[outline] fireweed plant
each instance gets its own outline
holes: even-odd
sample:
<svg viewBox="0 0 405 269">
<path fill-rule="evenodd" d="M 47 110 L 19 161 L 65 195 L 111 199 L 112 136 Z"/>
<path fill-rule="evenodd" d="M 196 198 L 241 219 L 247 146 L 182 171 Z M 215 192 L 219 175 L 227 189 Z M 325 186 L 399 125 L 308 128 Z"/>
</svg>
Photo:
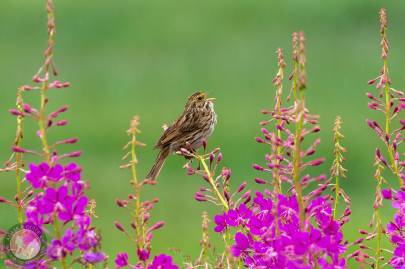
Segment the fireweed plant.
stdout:
<svg viewBox="0 0 405 269">
<path fill-rule="evenodd" d="M 384 257 L 391 254 L 391 258 L 388 262 L 393 268 L 405 268 L 405 190 L 404 186 L 405 174 L 403 169 L 405 162 L 401 160 L 401 155 L 399 149 L 400 144 L 403 142 L 402 132 L 405 128 L 405 120 L 398 117 L 399 113 L 405 109 L 405 102 L 404 93 L 391 87 L 391 81 L 388 68 L 389 44 L 387 36 L 387 28 L 388 26 L 386 10 L 381 8 L 380 13 L 381 58 L 383 65 L 379 76 L 368 81 L 368 85 L 375 85 L 375 91 L 366 93 L 370 101 L 367 106 L 372 110 L 379 112 L 383 115 L 384 122 L 380 123 L 376 120 L 370 119 L 366 121 L 368 125 L 382 142 L 381 146 L 376 148 L 375 153 L 375 172 L 374 176 L 376 181 L 375 198 L 373 205 L 374 212 L 370 225 L 371 231 L 360 230 L 361 237 L 354 243 L 359 246 L 359 249 L 350 255 L 356 259 L 360 264 L 368 264 L 376 268 L 381 268 L 387 264 Z M 382 222 L 381 215 L 384 199 L 391 201 L 393 207 L 396 211 L 394 219 L 385 226 Z M 387 238 L 392 245 L 393 251 L 382 248 L 382 242 Z"/>
<path fill-rule="evenodd" d="M 48 133 L 54 129 L 67 125 L 67 120 L 60 117 L 67 111 L 68 106 L 64 105 L 52 112 L 47 111 L 50 93 L 70 86 L 69 82 L 62 82 L 54 78 L 57 74 L 53 58 L 56 32 L 55 27 L 54 6 L 52 0 L 46 0 L 48 39 L 47 47 L 44 53 L 45 58 L 44 62 L 32 79 L 35 85 L 25 85 L 18 88 L 16 108 L 11 109 L 10 113 L 17 117 L 17 128 L 16 137 L 12 148 L 13 154 L 2 171 L 14 171 L 16 180 L 17 189 L 14 201 L 3 198 L 0 200 L 15 207 L 17 211 L 17 223 L 32 223 L 39 227 L 50 239 L 44 256 L 37 260 L 25 264 L 23 268 L 70 268 L 79 264 L 86 268 L 92 268 L 96 264 L 106 262 L 106 256 L 100 249 L 100 237 L 91 223 L 91 219 L 94 215 L 95 202 L 89 199 L 84 192 L 88 188 L 88 184 L 81 179 L 81 168 L 78 164 L 66 160 L 81 156 L 81 151 L 72 151 L 64 154 L 59 151 L 59 146 L 76 143 L 78 138 L 65 138 L 55 141 L 48 140 Z M 24 122 L 29 119 L 35 121 L 38 127 L 36 135 L 41 141 L 42 149 L 32 149 L 27 145 L 23 145 L 23 139 L 27 134 L 24 130 Z M 37 106 L 23 102 L 23 97 L 30 92 L 39 96 L 39 102 Z M 37 157 L 37 162 L 30 163 L 26 169 L 24 160 L 27 153 Z M 14 266 L 10 260 L 6 260 L 5 265 Z"/>
<path fill-rule="evenodd" d="M 342 118 L 336 117 L 333 131 L 333 159 L 330 170 L 322 174 L 314 174 L 311 168 L 321 166 L 326 159 L 315 156 L 320 140 L 316 137 L 320 129 L 317 115 L 312 115 L 306 105 L 306 61 L 304 32 L 293 33 L 291 71 L 286 82 L 285 75 L 287 66 L 281 49 L 277 50 L 278 71 L 273 81 L 275 88 L 274 104 L 271 109 L 261 110 L 266 118 L 261 123 L 261 135 L 254 139 L 268 150 L 263 160 L 252 165 L 262 175 L 254 180 L 260 190 L 252 193 L 245 182 L 234 188 L 231 183 L 231 169 L 222 166 L 223 155 L 218 147 L 208 151 L 205 141 L 201 152 L 183 148 L 177 153 L 187 159 L 185 166 L 187 174 L 201 176 L 203 184 L 193 197 L 199 202 L 210 202 L 221 211 L 213 217 L 214 231 L 223 239 L 223 246 L 217 248 L 210 243 L 210 218 L 206 212 L 202 214 L 201 254 L 193 261 L 185 261 L 185 268 L 321 268 L 329 269 L 348 268 L 347 259 L 355 259 L 361 267 L 381 268 L 387 266 L 405 269 L 405 208 L 404 165 L 399 147 L 403 140 L 401 133 L 405 128 L 405 120 L 399 116 L 405 105 L 404 93 L 391 87 L 388 69 L 387 13 L 383 8 L 380 13 L 381 56 L 383 67 L 379 76 L 369 81 L 369 85 L 375 85 L 376 90 L 366 94 L 370 101 L 369 108 L 382 114 L 385 122 L 370 119 L 366 122 L 382 142 L 375 152 L 375 179 L 376 183 L 374 211 L 369 230 L 359 229 L 361 237 L 352 243 L 343 238 L 342 228 L 349 221 L 351 201 L 340 185 L 346 175 L 342 127 Z M 65 138 L 51 142 L 47 134 L 56 128 L 67 125 L 67 120 L 60 117 L 69 109 L 66 105 L 48 113 L 49 93 L 69 87 L 69 83 L 56 80 L 57 73 L 53 59 L 55 39 L 55 22 L 53 0 L 46 0 L 48 39 L 44 62 L 33 78 L 33 85 L 25 85 L 18 88 L 16 106 L 9 112 L 16 117 L 17 128 L 11 156 L 1 172 L 15 173 L 16 193 L 14 199 L 0 198 L 0 203 L 13 206 L 16 210 L 18 223 L 34 223 L 50 238 L 44 256 L 22 267 L 27 268 L 94 268 L 98 263 L 107 269 L 107 255 L 101 251 L 100 236 L 91 223 L 95 213 L 95 201 L 88 198 L 84 192 L 90 185 L 81 178 L 81 168 L 77 163 L 66 160 L 81 156 L 81 151 L 61 152 L 61 146 L 75 144 L 78 138 Z M 139 117 L 134 117 L 127 132 L 130 138 L 125 147 L 124 163 L 121 168 L 130 169 L 133 192 L 124 199 L 117 199 L 116 204 L 129 212 L 132 221 L 126 226 L 115 220 L 114 226 L 133 243 L 137 261 L 129 263 L 128 251 L 116 254 L 114 268 L 163 269 L 179 268 L 167 254 L 152 255 L 152 239 L 154 232 L 164 226 L 164 221 L 150 223 L 151 211 L 159 199 L 142 200 L 142 190 L 146 185 L 154 186 L 156 182 L 139 178 L 137 174 L 137 150 L 145 144 L 138 141 Z M 40 150 L 23 144 L 27 134 L 24 125 L 26 120 L 36 121 L 38 128 L 35 132 L 41 143 Z M 382 222 L 384 199 L 395 209 L 395 215 L 387 225 Z M 35 105 L 24 102 L 26 94 L 38 94 L 39 104 Z M 29 154 L 38 159 L 26 167 Z M 6 259 L 6 266 L 21 268 Z M 284 90 L 287 83 L 291 84 L 288 94 Z M 382 248 L 385 243 L 392 245 L 389 249 Z"/>
<path fill-rule="evenodd" d="M 312 176 L 306 173 L 307 168 L 322 165 L 324 158 L 310 159 L 320 142 L 317 138 L 305 147 L 303 141 L 308 137 L 319 132 L 320 128 L 316 125 L 318 117 L 310 114 L 305 105 L 306 76 L 305 67 L 306 62 L 304 33 L 293 33 L 293 66 L 290 78 L 292 85 L 287 101 L 292 97 L 291 105 L 282 106 L 284 74 L 286 66 L 281 49 L 277 49 L 279 70 L 273 82 L 276 87 L 275 106 L 270 110 L 263 110 L 263 114 L 268 115 L 269 119 L 261 122 L 263 137 L 257 137 L 255 141 L 267 146 L 269 152 L 265 157 L 265 165 L 253 164 L 254 169 L 265 173 L 263 177 L 254 179 L 256 183 L 265 186 L 264 191 L 258 191 L 252 196 L 249 190 L 238 196 L 247 187 L 245 182 L 232 194 L 230 190 L 230 172 L 229 168 L 217 169 L 223 156 L 216 150 L 208 154 L 200 155 L 183 150 L 180 154 L 193 158 L 202 169 L 192 168 L 189 162 L 186 166 L 188 174 L 200 174 L 208 184 L 208 188 L 203 187 L 195 195 L 196 201 L 209 201 L 221 207 L 223 213 L 215 216 L 215 232 L 222 234 L 225 243 L 224 258 L 224 268 L 237 268 L 243 266 L 251 268 L 345 268 L 346 259 L 344 257 L 346 246 L 341 229 L 342 225 L 347 222 L 351 209 L 347 207 L 342 216 L 337 217 L 338 199 L 342 195 L 349 206 L 349 198 L 339 186 L 339 177 L 344 177 L 343 158 L 342 153 L 344 149 L 339 142 L 343 136 L 340 132 L 341 118 L 336 119 L 335 130 L 335 158 L 329 180 L 323 175 Z M 328 188 L 333 195 L 323 194 Z M 216 176 L 216 170 L 222 171 Z"/>
<path fill-rule="evenodd" d="M 162 254 L 155 256 L 153 260 L 150 260 L 151 246 L 151 241 L 153 236 L 153 232 L 163 227 L 165 222 L 159 221 L 150 225 L 151 210 L 158 201 L 158 197 L 148 201 L 143 201 L 141 195 L 142 188 L 147 185 L 155 185 L 156 181 L 146 180 L 139 180 L 136 167 L 138 163 L 137 154 L 137 147 L 146 145 L 137 140 L 137 135 L 141 132 L 138 128 L 139 124 L 139 117 L 135 116 L 131 121 L 130 126 L 126 133 L 130 136 L 129 142 L 124 146 L 125 154 L 122 159 L 129 161 L 121 166 L 122 169 L 129 169 L 131 173 L 131 178 L 130 183 L 133 188 L 133 193 L 129 194 L 127 199 L 116 199 L 116 203 L 120 208 L 124 208 L 128 210 L 131 217 L 130 230 L 126 229 L 118 220 L 114 222 L 115 227 L 127 237 L 130 241 L 134 243 L 134 249 L 138 258 L 138 263 L 131 265 L 128 260 L 128 253 L 124 252 L 118 253 L 115 259 L 115 268 L 122 268 L 126 267 L 133 268 L 141 268 L 156 269 L 160 268 L 175 269 L 179 267 L 172 262 L 172 257 L 168 255 Z"/>
</svg>

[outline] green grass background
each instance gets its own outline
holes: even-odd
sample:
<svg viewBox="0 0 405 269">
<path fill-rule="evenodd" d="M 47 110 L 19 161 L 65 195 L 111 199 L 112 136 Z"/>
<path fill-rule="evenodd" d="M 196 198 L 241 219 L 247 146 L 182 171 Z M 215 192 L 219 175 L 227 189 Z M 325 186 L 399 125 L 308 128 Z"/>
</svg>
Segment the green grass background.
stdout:
<svg viewBox="0 0 405 269">
<path fill-rule="evenodd" d="M 217 99 L 218 126 L 208 144 L 221 147 L 224 155 L 224 165 L 232 168 L 234 186 L 246 180 L 253 186 L 253 177 L 259 175 L 250 167 L 253 162 L 262 162 L 267 148 L 256 143 L 253 138 L 261 132 L 258 122 L 264 119 L 259 109 L 272 107 L 274 91 L 271 81 L 276 71 L 275 48 L 283 47 L 289 64 L 292 31 L 302 30 L 306 32 L 308 52 L 308 83 L 307 98 L 310 111 L 321 115 L 322 141 L 319 154 L 328 158 L 322 169 L 326 172 L 331 162 L 332 142 L 331 129 L 335 115 L 341 115 L 344 121 L 343 130 L 346 136 L 348 178 L 343 185 L 352 199 L 352 220 L 345 230 L 349 239 L 355 239 L 357 228 L 366 226 L 371 216 L 374 183 L 372 166 L 374 148 L 381 143 L 365 124 L 365 118 L 377 115 L 367 109 L 366 91 L 374 91 L 365 84 L 380 71 L 378 10 L 382 6 L 387 7 L 389 16 L 389 38 L 391 43 L 390 70 L 395 85 L 404 85 L 405 37 L 403 33 L 405 22 L 405 1 L 342 0 L 338 1 L 307 0 L 261 1 L 166 1 L 162 0 L 76 1 L 56 1 L 57 39 L 55 60 L 61 74 L 60 79 L 71 81 L 72 87 L 67 90 L 50 92 L 50 107 L 67 103 L 71 106 L 67 116 L 71 124 L 50 134 L 51 139 L 73 136 L 81 138 L 78 147 L 85 151 L 79 162 L 84 167 L 84 178 L 91 182 L 90 196 L 97 199 L 97 217 L 94 224 L 103 232 L 103 247 L 112 257 L 119 251 L 135 252 L 134 247 L 113 226 L 113 220 L 128 221 L 128 213 L 116 207 L 114 200 L 118 197 L 125 197 L 129 191 L 129 174 L 119 169 L 122 147 L 128 139 L 125 133 L 130 119 L 135 113 L 141 116 L 143 133 L 139 138 L 149 146 L 139 151 L 139 170 L 141 176 L 146 174 L 157 153 L 151 148 L 161 133 L 161 124 L 172 122 L 182 110 L 186 97 L 197 89 L 205 89 Z M 27 84 L 41 63 L 46 37 L 44 1 L 24 0 L 1 0 L 0 5 L 0 125 L 0 160 L 7 160 L 15 130 L 14 119 L 6 112 L 14 105 L 16 87 Z M 212 215 L 218 210 L 207 204 L 199 204 L 193 200 L 193 194 L 203 182 L 198 178 L 186 177 L 182 167 L 183 159 L 173 156 L 167 162 L 160 176 L 158 185 L 147 189 L 146 197 L 160 197 L 160 202 L 153 211 L 153 220 L 163 219 L 167 222 L 165 228 L 156 232 L 153 241 L 153 253 L 168 252 L 168 248 L 177 248 L 195 257 L 199 251 L 201 210 L 208 210 Z M 15 190 L 15 182 L 11 174 L 0 174 L 1 196 L 11 198 Z M 7 228 L 16 223 L 16 211 L 3 205 L 0 209 L 0 227 Z M 25 143 L 38 146 L 31 123 L 28 124 Z M 38 103 L 38 95 L 30 93 L 27 98 L 33 105 Z"/>
</svg>

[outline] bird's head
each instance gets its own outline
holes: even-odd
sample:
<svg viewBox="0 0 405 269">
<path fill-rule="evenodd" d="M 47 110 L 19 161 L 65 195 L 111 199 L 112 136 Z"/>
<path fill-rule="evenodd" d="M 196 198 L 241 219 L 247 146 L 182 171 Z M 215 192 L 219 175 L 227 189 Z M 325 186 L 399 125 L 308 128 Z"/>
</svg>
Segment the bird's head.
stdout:
<svg viewBox="0 0 405 269">
<path fill-rule="evenodd" d="M 193 109 L 200 109 L 212 107 L 214 99 L 216 98 L 208 98 L 207 94 L 203 92 L 197 91 L 189 97 L 186 106 L 186 108 Z"/>
</svg>

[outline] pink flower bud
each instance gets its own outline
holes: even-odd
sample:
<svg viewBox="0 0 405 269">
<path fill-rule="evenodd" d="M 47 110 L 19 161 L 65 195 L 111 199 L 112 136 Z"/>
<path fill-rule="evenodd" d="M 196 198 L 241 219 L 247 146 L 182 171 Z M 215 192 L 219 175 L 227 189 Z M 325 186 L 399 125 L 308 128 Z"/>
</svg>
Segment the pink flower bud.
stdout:
<svg viewBox="0 0 405 269">
<path fill-rule="evenodd" d="M 29 114 L 33 113 L 32 112 L 31 106 L 27 103 L 25 103 L 24 105 L 23 103 L 23 108 L 24 112 L 28 113 Z"/>
<path fill-rule="evenodd" d="M 61 120 L 55 123 L 57 124 L 55 125 L 60 126 L 64 126 L 69 122 L 66 120 Z"/>
<path fill-rule="evenodd" d="M 247 185 L 247 182 L 246 181 L 241 184 L 240 185 L 237 190 L 237 193 L 239 193 L 243 191 Z"/>
<path fill-rule="evenodd" d="M 262 171 L 265 169 L 263 167 L 257 164 L 253 164 L 253 167 L 255 170 Z"/>
<path fill-rule="evenodd" d="M 382 189 L 381 193 L 384 199 L 391 200 L 392 198 L 392 193 L 391 189 Z"/>
<path fill-rule="evenodd" d="M 190 155 L 190 153 L 187 149 L 183 148 L 181 148 L 180 151 L 181 154 L 184 155 Z"/>
<path fill-rule="evenodd" d="M 114 221 L 114 224 L 117 229 L 122 232 L 125 232 L 125 230 L 123 226 L 117 221 Z"/>
<path fill-rule="evenodd" d="M 124 200 L 116 199 L 116 203 L 118 206 L 123 208 L 127 206 L 128 202 L 129 201 Z"/>
<path fill-rule="evenodd" d="M 369 86 L 370 85 L 371 85 L 375 83 L 378 78 L 374 79 L 372 79 L 367 82 Z"/>
<path fill-rule="evenodd" d="M 33 87 L 29 85 L 24 85 L 20 88 L 24 91 L 29 91 L 33 89 Z"/>
<path fill-rule="evenodd" d="M 212 153 L 210 153 L 209 158 L 210 166 L 215 158 L 215 155 Z"/>
<path fill-rule="evenodd" d="M 37 74 L 33 76 L 32 81 L 36 83 L 39 83 L 43 81 L 44 80 L 40 78 L 38 74 Z"/>
<path fill-rule="evenodd" d="M 187 175 L 189 175 L 190 176 L 195 174 L 195 170 L 191 167 L 188 167 L 187 170 Z"/>
<path fill-rule="evenodd" d="M 207 197 L 203 194 L 199 192 L 196 192 L 194 196 L 194 198 L 196 201 L 203 202 L 207 201 Z"/>
<path fill-rule="evenodd" d="M 24 116 L 24 114 L 18 110 L 14 108 L 12 109 L 11 110 L 10 108 L 9 113 L 15 116 Z"/>
<path fill-rule="evenodd" d="M 256 142 L 261 143 L 265 143 L 265 142 L 262 138 L 258 137 L 255 137 Z"/>
<path fill-rule="evenodd" d="M 221 176 L 225 179 L 226 182 L 231 176 L 231 170 L 228 168 L 224 167 L 221 172 Z"/>
<path fill-rule="evenodd" d="M 0 203 L 9 203 L 9 201 L 3 197 L 0 197 Z"/>
<path fill-rule="evenodd" d="M 158 221 L 158 222 L 151 226 L 148 231 L 150 232 L 161 228 L 165 225 L 165 222 L 163 221 Z"/>
<path fill-rule="evenodd" d="M 13 146 L 12 149 L 13 152 L 20 153 L 27 153 L 28 151 L 28 150 L 17 146 Z"/>
<path fill-rule="evenodd" d="M 322 158 L 318 158 L 318 159 L 313 160 L 309 163 L 311 167 L 312 166 L 317 166 L 321 165 L 324 161 L 326 159 Z"/>
<path fill-rule="evenodd" d="M 74 151 L 72 152 L 64 155 L 67 157 L 72 157 L 72 158 L 76 157 L 80 157 L 82 153 L 81 151 Z"/>
<path fill-rule="evenodd" d="M 223 156 L 221 152 L 218 154 L 217 161 L 216 161 L 218 165 L 222 160 Z"/>
<path fill-rule="evenodd" d="M 250 190 L 246 191 L 242 196 L 242 199 L 245 199 L 251 196 L 251 191 Z"/>
<path fill-rule="evenodd" d="M 263 179 L 259 178 L 255 178 L 255 182 L 258 184 L 266 184 L 267 182 Z"/>
<path fill-rule="evenodd" d="M 267 134 L 269 134 L 269 132 L 266 128 L 262 128 L 261 131 L 262 133 L 266 135 Z"/>
</svg>

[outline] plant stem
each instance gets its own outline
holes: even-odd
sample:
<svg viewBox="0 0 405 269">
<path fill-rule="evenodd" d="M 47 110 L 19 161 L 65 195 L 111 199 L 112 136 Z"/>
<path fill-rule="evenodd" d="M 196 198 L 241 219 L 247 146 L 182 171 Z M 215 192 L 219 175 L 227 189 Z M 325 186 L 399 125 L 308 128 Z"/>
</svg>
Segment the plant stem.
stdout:
<svg viewBox="0 0 405 269">
<path fill-rule="evenodd" d="M 206 163 L 204 158 L 201 156 L 197 156 L 197 159 L 201 162 L 206 173 L 208 178 L 209 183 L 214 191 L 218 199 L 221 203 L 225 210 L 227 211 L 229 210 L 229 206 L 228 204 L 219 191 L 213 179 L 210 171 Z"/>
<path fill-rule="evenodd" d="M 300 174 L 301 156 L 300 157 L 301 151 L 301 137 L 303 122 L 303 115 L 300 115 L 296 127 L 294 142 L 293 167 L 293 178 L 295 191 L 296 191 L 299 208 L 300 222 L 301 228 L 304 228 L 305 214 L 304 210 L 305 210 L 303 201 L 302 188 L 300 181 L 299 174 Z M 299 115 L 300 111 L 298 111 L 297 116 Z M 299 104 L 300 106 L 304 104 Z"/>
<path fill-rule="evenodd" d="M 61 240 L 61 231 L 59 226 L 57 216 L 54 212 L 53 223 L 55 234 L 57 240 Z M 67 269 L 66 258 L 67 257 L 62 256 L 61 260 L 61 264 L 63 269 Z"/>
<path fill-rule="evenodd" d="M 385 97 L 385 133 L 386 135 L 390 135 L 390 130 L 391 118 L 390 116 L 391 104 L 390 87 L 388 79 L 388 63 L 387 59 L 384 59 L 383 74 L 385 81 L 384 89 Z M 403 185 L 403 181 L 400 176 L 398 167 L 397 163 L 394 158 L 393 153 L 393 148 L 390 142 L 387 142 L 387 147 L 389 158 L 391 163 L 391 167 L 398 180 L 400 186 L 402 187 Z"/>
<path fill-rule="evenodd" d="M 15 152 L 16 161 L 15 163 L 16 187 L 17 188 L 16 192 L 18 200 L 17 209 L 17 217 L 18 223 L 23 224 L 23 206 L 21 201 L 22 197 L 21 185 L 22 183 L 22 178 L 20 170 L 23 166 L 23 153 Z M 14 143 L 16 147 L 21 147 L 22 143 L 23 135 L 23 128 L 24 116 L 17 116 L 17 128 L 16 135 Z M 19 88 L 17 92 L 17 101 L 16 103 L 18 111 L 21 113 L 23 112 L 22 88 Z"/>
<path fill-rule="evenodd" d="M 376 262 L 375 269 L 380 269 L 381 267 L 380 268 L 381 246 L 382 231 L 382 227 L 381 218 L 379 213 L 379 209 L 377 208 L 375 212 L 377 221 L 376 227 L 377 231 L 377 236 L 376 257 L 375 256 Z"/>
<path fill-rule="evenodd" d="M 50 157 L 51 159 L 49 147 L 47 139 L 46 126 L 46 116 L 45 112 L 46 100 L 46 95 L 45 93 L 48 87 L 48 83 L 44 81 L 43 85 L 41 88 L 41 100 L 39 114 L 39 120 L 38 120 L 40 131 L 40 137 L 42 144 L 45 162 L 50 163 Z"/>
<path fill-rule="evenodd" d="M 335 197 L 333 213 L 333 218 L 336 219 L 337 211 L 339 196 L 340 196 L 339 191 L 340 193 L 339 177 L 340 176 L 336 175 L 335 180 Z"/>
<path fill-rule="evenodd" d="M 135 194 L 135 214 L 134 219 L 135 217 L 136 231 L 137 237 L 136 244 L 138 249 L 143 249 L 144 245 L 144 235 L 143 216 L 143 212 L 140 199 L 141 199 L 141 187 L 138 180 L 136 166 L 137 159 L 136 154 L 136 146 L 137 142 L 136 137 L 136 130 L 134 130 L 132 134 L 131 145 L 131 182 L 134 188 Z"/>
</svg>

